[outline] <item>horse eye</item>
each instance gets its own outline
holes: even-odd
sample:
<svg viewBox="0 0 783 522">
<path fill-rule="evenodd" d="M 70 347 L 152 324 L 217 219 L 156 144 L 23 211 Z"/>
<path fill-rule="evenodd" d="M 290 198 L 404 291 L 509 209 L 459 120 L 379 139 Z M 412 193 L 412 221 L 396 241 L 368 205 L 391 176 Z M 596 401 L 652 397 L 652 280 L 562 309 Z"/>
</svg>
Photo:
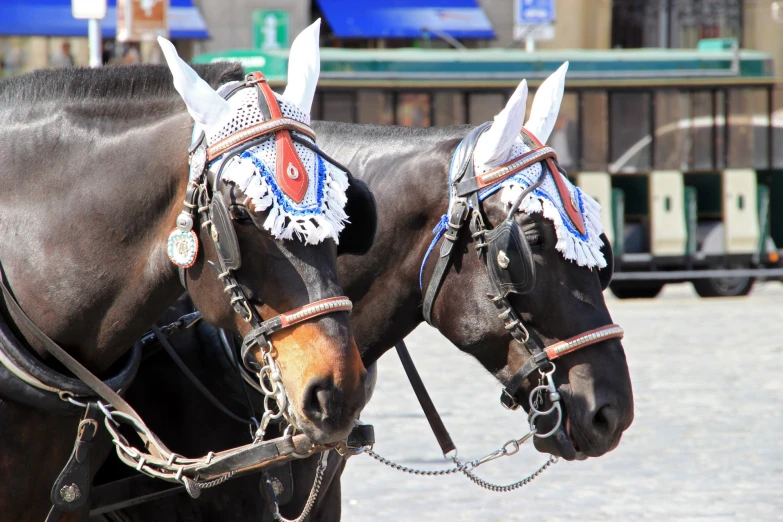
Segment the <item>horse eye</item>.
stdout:
<svg viewBox="0 0 783 522">
<path fill-rule="evenodd" d="M 540 235 L 536 232 L 526 232 L 525 236 L 528 242 L 531 246 L 536 245 L 540 245 L 541 241 Z"/>
<path fill-rule="evenodd" d="M 232 220 L 241 223 L 245 223 L 252 222 L 252 219 L 247 208 L 241 205 L 231 205 L 228 209 Z"/>
</svg>

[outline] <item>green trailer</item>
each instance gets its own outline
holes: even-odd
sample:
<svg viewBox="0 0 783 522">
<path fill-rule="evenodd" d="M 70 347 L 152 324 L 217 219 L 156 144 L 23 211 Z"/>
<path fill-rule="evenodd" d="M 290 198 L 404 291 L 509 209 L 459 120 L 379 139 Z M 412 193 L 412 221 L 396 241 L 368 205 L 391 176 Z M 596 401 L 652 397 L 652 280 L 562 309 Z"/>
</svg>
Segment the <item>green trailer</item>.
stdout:
<svg viewBox="0 0 783 522">
<path fill-rule="evenodd" d="M 570 63 L 562 111 L 549 142 L 558 152 L 560 161 L 577 184 L 604 205 L 603 222 L 613 246 L 616 268 L 611 290 L 620 297 L 654 297 L 667 282 L 691 281 L 702 297 L 747 295 L 756 279 L 783 279 L 783 99 L 783 82 L 773 77 L 771 56 L 760 52 L 739 49 L 730 41 L 709 41 L 692 50 L 653 49 L 598 51 L 585 50 L 524 52 L 520 50 L 387 49 L 383 50 L 321 49 L 321 79 L 313 109 L 314 119 L 382 124 L 421 125 L 479 124 L 490 119 L 500 110 L 521 79 L 526 77 L 532 89 L 567 59 Z M 195 62 L 238 61 L 249 71 L 261 70 L 276 88 L 284 86 L 288 51 L 236 51 L 198 56 Z"/>
</svg>

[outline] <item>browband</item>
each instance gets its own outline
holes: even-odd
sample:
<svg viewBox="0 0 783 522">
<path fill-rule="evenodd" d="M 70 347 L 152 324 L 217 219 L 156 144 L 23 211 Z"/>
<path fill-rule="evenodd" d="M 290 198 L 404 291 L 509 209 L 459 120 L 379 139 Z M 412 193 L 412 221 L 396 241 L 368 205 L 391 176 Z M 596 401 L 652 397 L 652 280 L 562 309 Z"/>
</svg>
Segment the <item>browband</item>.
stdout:
<svg viewBox="0 0 783 522">
<path fill-rule="evenodd" d="M 312 128 L 305 124 L 293 119 L 284 117 L 263 122 L 237 132 L 223 139 L 211 146 L 207 150 L 207 157 L 208 161 L 212 161 L 228 150 L 237 146 L 243 143 L 267 134 L 281 130 L 289 130 L 298 132 L 307 136 L 314 140 L 317 138 Z"/>
<path fill-rule="evenodd" d="M 625 335 L 622 327 L 616 324 L 610 324 L 578 335 L 545 347 L 545 351 L 550 361 L 577 350 L 602 341 L 613 338 L 621 338 Z"/>
<path fill-rule="evenodd" d="M 553 148 L 547 146 L 532 150 L 496 168 L 485 173 L 471 178 L 461 182 L 456 185 L 456 192 L 458 196 L 466 196 L 476 191 L 501 182 L 536 163 L 543 161 L 550 158 L 556 159 L 556 154 Z"/>
</svg>

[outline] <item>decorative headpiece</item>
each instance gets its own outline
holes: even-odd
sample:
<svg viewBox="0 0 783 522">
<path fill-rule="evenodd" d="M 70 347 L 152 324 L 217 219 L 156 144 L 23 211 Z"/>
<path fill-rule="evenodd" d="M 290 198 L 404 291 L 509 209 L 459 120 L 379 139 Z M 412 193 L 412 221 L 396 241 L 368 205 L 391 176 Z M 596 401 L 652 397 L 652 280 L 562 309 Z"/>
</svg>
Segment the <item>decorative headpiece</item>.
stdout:
<svg viewBox="0 0 783 522">
<path fill-rule="evenodd" d="M 479 176 L 497 168 L 512 159 L 518 158 L 545 143 L 554 127 L 562 100 L 566 70 L 568 66 L 568 61 L 540 85 L 533 102 L 531 113 L 522 133 L 528 91 L 526 81 L 522 81 L 504 109 L 496 116 L 492 125 L 479 139 L 474 152 L 475 172 Z M 566 259 L 576 262 L 580 266 L 604 268 L 607 264 L 600 249 L 603 245 L 600 235 L 603 231 L 600 216 L 601 207 L 595 200 L 575 186 L 560 172 L 554 171 L 520 203 L 519 211 L 529 213 L 540 213 L 554 223 L 558 240 L 556 246 Z M 536 162 L 499 183 L 489 186 L 480 193 L 481 200 L 502 189 L 501 201 L 507 205 L 512 205 L 525 189 L 538 181 L 542 171 L 542 162 Z M 551 171 L 554 162 L 547 162 Z"/>
<path fill-rule="evenodd" d="M 263 226 L 277 239 L 299 239 L 308 244 L 316 244 L 328 238 L 338 242 L 340 232 L 348 221 L 344 208 L 347 200 L 348 174 L 321 156 L 315 143 L 315 134 L 309 126 L 309 114 L 320 69 L 318 40 L 320 19 L 303 31 L 293 42 L 289 58 L 288 84 L 282 96 L 274 93 L 259 72 L 245 82 L 231 82 L 224 85 L 216 92 L 179 58 L 172 44 L 161 37 L 159 41 L 174 78 L 174 83 L 195 122 L 194 134 L 204 133 L 206 154 L 196 151 L 191 160 L 191 176 L 198 175 L 205 164 L 221 172 L 221 181 L 232 183 L 242 190 L 258 211 L 269 211 Z M 243 143 L 263 135 L 270 135 L 265 141 L 242 151 Z M 240 88 L 254 84 L 259 88 Z"/>
</svg>

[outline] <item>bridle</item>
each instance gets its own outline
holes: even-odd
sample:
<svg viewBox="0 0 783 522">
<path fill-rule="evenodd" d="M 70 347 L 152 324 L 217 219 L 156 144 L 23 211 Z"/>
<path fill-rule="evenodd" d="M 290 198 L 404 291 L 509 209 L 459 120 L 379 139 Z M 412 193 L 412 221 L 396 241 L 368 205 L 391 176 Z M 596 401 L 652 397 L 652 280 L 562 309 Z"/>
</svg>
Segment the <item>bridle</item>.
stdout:
<svg viewBox="0 0 783 522">
<path fill-rule="evenodd" d="M 509 293 L 525 294 L 532 290 L 535 283 L 535 266 L 527 239 L 514 219 L 515 213 L 525 197 L 539 187 L 548 175 L 552 176 L 571 224 L 584 235 L 586 228 L 577 199 L 572 196 L 563 178 L 565 174 L 557 163 L 555 151 L 539 142 L 536 137 L 523 128 L 520 134 L 530 151 L 484 174 L 476 175 L 473 154 L 479 137 L 491 124 L 487 122 L 471 131 L 457 147 L 450 168 L 450 202 L 448 212 L 434 231 L 436 235 L 423 260 L 421 270 L 422 278 L 429 255 L 442 237 L 443 241 L 435 268 L 424 293 L 423 314 L 426 321 L 432 325 L 432 311 L 435 300 L 452 263 L 456 244 L 464 228 L 469 228 L 479 259 L 485 263 L 492 291 L 488 298 L 497 309 L 506 329 L 516 341 L 525 347 L 530 356 L 506 384 L 501 395 L 501 404 L 510 409 L 516 409 L 520 406 L 515 397 L 521 387 L 536 371 L 540 372 L 542 384 L 534 390 L 536 396 L 546 390 L 553 407 L 542 412 L 531 403 L 531 429 L 535 428 L 535 419 L 556 410 L 559 416 L 555 428 L 544 434 L 535 434 L 541 438 L 552 436 L 559 426 L 562 415 L 558 394 L 551 380 L 554 367 L 553 361 L 566 354 L 608 339 L 623 337 L 623 329 L 615 324 L 603 326 L 549 346 L 544 347 L 532 337 L 508 298 Z M 490 229 L 481 202 L 498 188 L 500 183 L 536 163 L 541 163 L 541 174 L 537 181 L 526 188 L 511 206 L 504 221 L 496 227 Z"/>
<path fill-rule="evenodd" d="M 538 370 L 540 383 L 528 394 L 528 419 L 530 431 L 521 437 L 509 440 L 498 449 L 480 458 L 470 461 L 461 460 L 456 447 L 440 415 L 434 405 L 403 341 L 395 346 L 405 371 L 444 456 L 454 463 L 454 467 L 440 470 L 422 470 L 398 464 L 377 454 L 371 445 L 361 450 L 381 463 L 403 472 L 416 475 L 439 476 L 462 473 L 478 486 L 496 492 L 510 492 L 528 484 L 559 459 L 553 455 L 531 475 L 512 484 L 499 485 L 486 481 L 475 474 L 476 468 L 491 461 L 516 454 L 523 444 L 534 437 L 546 438 L 555 434 L 562 424 L 563 416 L 559 393 L 554 382 L 555 365 L 553 361 L 564 355 L 602 341 L 623 336 L 623 328 L 614 324 L 603 326 L 568 339 L 543 347 L 531 336 L 508 298 L 509 293 L 526 294 L 535 287 L 535 266 L 529 244 L 514 216 L 525 197 L 542 185 L 548 175 L 552 176 L 571 224 L 584 236 L 586 229 L 578 198 L 572 198 L 552 148 L 543 146 L 533 135 L 522 129 L 522 138 L 530 150 L 505 164 L 476 176 L 473 155 L 478 139 L 491 123 L 485 123 L 471 131 L 460 143 L 454 153 L 449 171 L 450 201 L 448 210 L 433 231 L 435 235 L 424 257 L 420 270 L 420 286 L 423 292 L 423 314 L 426 321 L 433 326 L 432 311 L 435 299 L 452 263 L 457 244 L 464 229 L 469 227 L 479 259 L 484 261 L 492 292 L 487 296 L 499 311 L 498 316 L 513 339 L 524 346 L 530 356 L 506 384 L 501 395 L 501 403 L 507 408 L 516 410 L 520 407 L 515 396 L 524 382 Z M 480 202 L 499 188 L 500 183 L 537 163 L 541 163 L 541 175 L 516 198 L 502 223 L 493 228 L 489 227 Z M 426 289 L 423 283 L 426 262 L 442 237 L 444 240 L 436 263 Z M 536 419 L 557 413 L 557 419 L 552 429 L 545 433 L 538 433 Z M 548 400 L 551 405 L 548 409 L 542 409 Z"/>
<path fill-rule="evenodd" d="M 218 255 L 218 265 L 207 261 L 223 285 L 233 310 L 251 327 L 242 342 L 241 359 L 245 367 L 259 375 L 260 384 L 265 396 L 265 410 L 256 436 L 262 437 L 270 421 L 284 417 L 290 426 L 295 426 L 274 353 L 271 334 L 319 316 L 339 312 L 350 312 L 352 305 L 350 299 L 344 296 L 322 299 L 264 321 L 255 308 L 251 306 L 234 273 L 242 265 L 237 236 L 226 206 L 219 192 L 219 185 L 225 167 L 233 157 L 274 137 L 276 141 L 277 166 L 276 177 L 281 189 L 295 198 L 301 190 L 301 183 L 306 182 L 307 174 L 293 144 L 292 132 L 297 132 L 315 141 L 315 134 L 309 126 L 291 118 L 284 117 L 277 101 L 263 74 L 258 72 L 247 75 L 245 81 L 227 85 L 218 92 L 227 100 L 243 89 L 258 89 L 258 106 L 264 116 L 263 122 L 235 132 L 211 145 L 206 144 L 205 133 L 194 130 L 194 138 L 189 149 L 190 176 L 183 209 L 177 220 L 177 227 L 171 234 L 171 238 L 192 237 L 191 245 L 198 240 L 193 229 L 197 213 L 202 227 L 207 230 Z M 196 245 L 189 257 L 180 263 L 170 255 L 179 268 L 181 284 L 187 289 L 186 270 L 194 263 L 198 249 Z M 308 146 L 319 154 L 324 154 L 312 142 L 299 138 L 296 142 Z M 251 355 L 255 350 L 260 352 L 260 364 Z M 170 251 L 178 245 L 170 238 Z M 272 399 L 276 404 L 276 410 L 271 404 Z"/>
<path fill-rule="evenodd" d="M 141 360 L 141 341 L 135 344 L 127 361 L 117 376 L 103 382 L 39 329 L 25 313 L 8 287 L 0 264 L 0 291 L 10 316 L 42 346 L 77 378 L 70 378 L 49 368 L 28 352 L 0 317 L 0 391 L 21 403 L 65 416 L 83 411 L 73 452 L 50 492 L 53 505 L 46 521 L 56 521 L 61 513 L 81 509 L 88 500 L 91 481 L 89 451 L 98 429 L 101 412 L 120 461 L 149 476 L 181 484 L 193 498 L 197 497 L 202 489 L 217 485 L 237 474 L 254 471 L 296 458 L 302 458 L 340 446 L 349 448 L 374 441 L 371 426 L 358 430 L 358 439 L 330 445 L 315 444 L 298 431 L 293 421 L 271 338 L 273 333 L 325 314 L 350 311 L 353 303 L 346 297 L 334 297 L 320 300 L 267 320 L 263 319 L 249 302 L 233 273 L 242 265 L 236 232 L 219 190 L 220 177 L 228 159 L 275 136 L 277 151 L 277 178 L 283 191 L 295 198 L 308 176 L 292 142 L 308 147 L 346 172 L 345 168 L 321 151 L 314 143 L 315 135 L 308 125 L 282 115 L 274 94 L 261 73 L 254 73 L 220 93 L 227 98 L 242 89 L 255 87 L 265 122 L 234 133 L 208 147 L 203 132 L 195 133 L 189 151 L 190 173 L 183 208 L 170 235 L 167 249 L 169 257 L 179 268 L 180 282 L 187 288 L 186 272 L 196 261 L 198 253 L 198 234 L 193 230 L 197 219 L 213 241 L 219 264 L 206 261 L 223 284 L 232 308 L 251 328 L 243 340 L 241 358 L 246 367 L 258 376 L 259 387 L 264 395 L 264 413 L 251 444 L 195 458 L 186 458 L 169 450 L 146 425 L 136 411 L 120 395 L 131 383 Z M 264 440 L 270 422 L 283 418 L 288 425 L 276 439 Z M 144 443 L 143 449 L 135 448 L 120 431 L 121 424 L 130 426 Z M 151 330 L 161 344 L 174 351 L 160 330 L 154 325 Z M 317 478 L 313 490 L 316 494 L 321 481 Z M 292 130 L 308 138 L 292 135 Z"/>
</svg>

